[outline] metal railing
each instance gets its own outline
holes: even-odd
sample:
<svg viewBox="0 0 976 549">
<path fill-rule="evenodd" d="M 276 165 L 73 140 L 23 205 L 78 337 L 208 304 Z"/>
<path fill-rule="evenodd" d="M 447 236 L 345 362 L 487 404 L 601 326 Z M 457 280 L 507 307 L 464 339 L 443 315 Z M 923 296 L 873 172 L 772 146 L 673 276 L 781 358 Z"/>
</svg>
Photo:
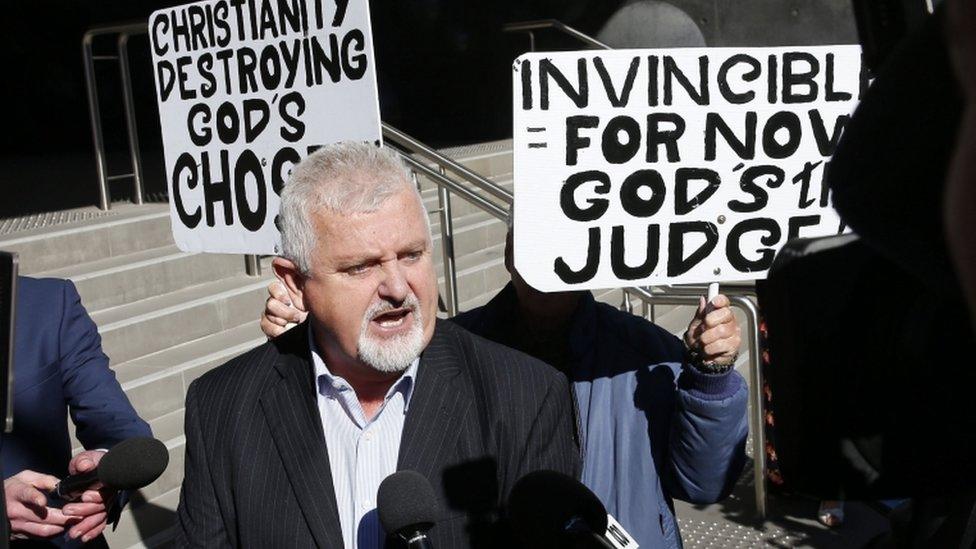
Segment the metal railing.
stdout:
<svg viewBox="0 0 976 549">
<path fill-rule="evenodd" d="M 85 78 L 91 126 L 95 150 L 97 175 L 99 180 L 99 208 L 108 211 L 111 207 L 109 181 L 128 178 L 133 178 L 133 203 L 143 204 L 142 171 L 128 54 L 128 43 L 131 36 L 145 34 L 148 28 L 148 22 L 104 26 L 92 28 L 85 33 L 82 41 Z M 132 172 L 124 174 L 108 175 L 95 72 L 95 61 L 118 61 L 123 92 L 123 101 Z M 93 55 L 93 39 L 106 35 L 117 35 L 116 55 Z"/>
<path fill-rule="evenodd" d="M 530 44 L 530 51 L 535 51 L 535 30 L 552 29 L 559 31 L 597 49 L 612 49 L 610 46 L 586 34 L 555 19 L 544 19 L 531 21 L 510 23 L 503 26 L 503 32 L 520 32 L 525 33 L 529 36 Z"/>
<path fill-rule="evenodd" d="M 393 127 L 384 123 L 382 129 L 385 141 L 404 153 L 403 158 L 414 174 L 421 174 L 438 186 L 439 216 L 445 284 L 445 307 L 448 314 L 454 317 L 459 311 L 459 305 L 454 247 L 453 223 L 451 202 L 453 193 L 500 220 L 507 222 L 513 197 L 510 192 L 416 139 Z M 503 204 L 498 204 L 483 194 L 489 194 Z M 472 185 L 476 190 L 469 189 L 457 179 Z"/>
<path fill-rule="evenodd" d="M 128 51 L 128 42 L 131 37 L 148 33 L 148 22 L 127 23 L 92 28 L 85 33 L 82 41 L 87 97 L 95 154 L 99 195 L 99 209 L 108 210 L 112 207 L 109 183 L 116 179 L 133 178 L 133 203 L 143 204 L 142 168 Z M 118 61 L 122 88 L 124 112 L 132 169 L 132 173 L 111 175 L 107 173 L 106 153 L 103 135 L 95 71 L 95 61 Z M 95 55 L 93 51 L 93 43 L 96 37 L 117 35 L 117 55 Z M 244 255 L 245 273 L 251 276 L 261 276 L 260 256 L 255 255 Z"/>
</svg>

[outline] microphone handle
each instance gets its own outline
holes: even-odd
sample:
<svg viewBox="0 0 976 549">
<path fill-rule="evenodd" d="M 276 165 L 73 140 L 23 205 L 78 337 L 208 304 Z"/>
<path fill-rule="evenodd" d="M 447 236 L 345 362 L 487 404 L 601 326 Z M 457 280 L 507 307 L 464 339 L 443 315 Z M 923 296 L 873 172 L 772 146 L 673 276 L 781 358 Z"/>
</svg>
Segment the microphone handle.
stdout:
<svg viewBox="0 0 976 549">
<path fill-rule="evenodd" d="M 98 481 L 98 474 L 97 468 L 88 472 L 68 476 L 61 480 L 55 487 L 51 494 L 65 500 L 71 500 L 79 493 L 83 491 L 91 485 Z"/>
<path fill-rule="evenodd" d="M 425 531 L 416 531 L 401 535 L 406 542 L 408 549 L 433 549 L 433 545 L 427 535 Z"/>
</svg>

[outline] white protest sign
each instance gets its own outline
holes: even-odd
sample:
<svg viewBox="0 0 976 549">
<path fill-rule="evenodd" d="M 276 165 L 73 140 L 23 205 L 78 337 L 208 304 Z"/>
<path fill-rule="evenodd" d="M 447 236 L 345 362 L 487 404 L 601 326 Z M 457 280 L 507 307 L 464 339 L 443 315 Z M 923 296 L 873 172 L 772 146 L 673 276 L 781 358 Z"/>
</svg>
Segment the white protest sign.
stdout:
<svg viewBox="0 0 976 549">
<path fill-rule="evenodd" d="M 280 235 L 276 226 L 280 191 L 295 164 L 322 145 L 346 140 L 380 142 L 381 133 L 369 12 L 366 0 L 210 0 L 155 11 L 148 21 L 159 109 L 174 238 L 183 251 L 271 254 L 280 251 Z"/>
<path fill-rule="evenodd" d="M 514 63 L 514 170 L 515 174 L 514 257 L 517 270 L 532 286 L 545 292 L 646 285 L 763 279 L 777 250 L 790 238 L 836 234 L 844 230 L 823 181 L 826 166 L 845 125 L 867 83 L 858 46 L 782 48 L 706 48 L 535 53 L 520 56 Z"/>
</svg>

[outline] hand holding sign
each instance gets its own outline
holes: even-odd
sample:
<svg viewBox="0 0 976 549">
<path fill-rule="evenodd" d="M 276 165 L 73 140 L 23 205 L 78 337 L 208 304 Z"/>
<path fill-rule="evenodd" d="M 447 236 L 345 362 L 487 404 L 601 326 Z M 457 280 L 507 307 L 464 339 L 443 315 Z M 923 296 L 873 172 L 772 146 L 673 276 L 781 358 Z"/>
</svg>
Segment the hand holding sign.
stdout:
<svg viewBox="0 0 976 549">
<path fill-rule="evenodd" d="M 719 294 L 706 303 L 705 297 L 700 298 L 698 310 L 692 319 L 684 336 L 684 342 L 688 348 L 697 352 L 701 357 L 702 362 L 722 366 L 731 364 L 737 355 L 741 341 L 741 330 L 731 308 L 731 303 L 725 295 Z"/>
</svg>

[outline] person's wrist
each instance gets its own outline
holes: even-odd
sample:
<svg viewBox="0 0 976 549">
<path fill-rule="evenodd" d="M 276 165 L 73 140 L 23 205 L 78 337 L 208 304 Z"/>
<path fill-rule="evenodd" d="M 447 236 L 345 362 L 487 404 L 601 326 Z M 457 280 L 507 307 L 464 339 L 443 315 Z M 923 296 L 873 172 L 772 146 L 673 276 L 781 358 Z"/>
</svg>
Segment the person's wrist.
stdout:
<svg viewBox="0 0 976 549">
<path fill-rule="evenodd" d="M 686 350 L 688 364 L 701 373 L 711 375 L 718 375 L 726 373 L 732 369 L 738 357 L 737 353 L 730 358 L 727 362 L 710 361 L 706 361 L 704 356 L 697 347 L 688 347 Z"/>
</svg>

